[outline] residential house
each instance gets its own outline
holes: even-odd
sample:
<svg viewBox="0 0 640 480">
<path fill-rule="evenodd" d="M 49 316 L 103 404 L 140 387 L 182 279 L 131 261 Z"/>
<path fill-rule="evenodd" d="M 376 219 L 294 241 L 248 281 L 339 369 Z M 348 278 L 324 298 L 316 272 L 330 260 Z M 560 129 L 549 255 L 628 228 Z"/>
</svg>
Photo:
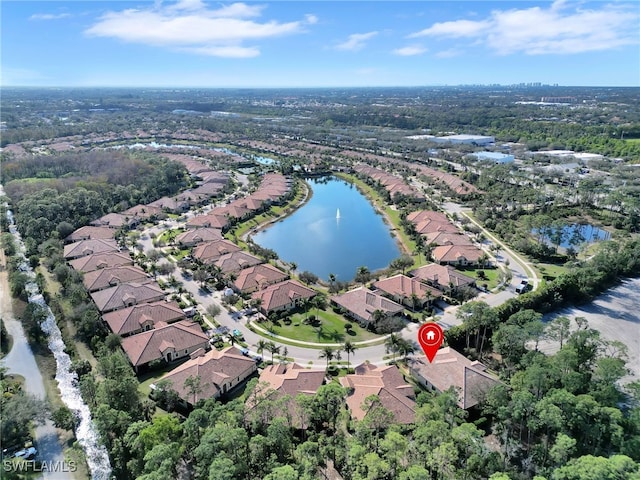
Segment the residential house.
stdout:
<svg viewBox="0 0 640 480">
<path fill-rule="evenodd" d="M 116 241 L 112 239 L 90 239 L 88 240 L 83 240 L 69 244 L 64 246 L 64 250 L 63 254 L 65 259 L 70 260 L 98 253 L 118 252 L 119 248 Z"/>
<path fill-rule="evenodd" d="M 484 252 L 480 249 L 472 245 L 446 245 L 442 246 L 438 246 L 433 249 L 432 254 L 434 261 L 441 264 L 462 266 L 478 264 L 484 255 Z"/>
<path fill-rule="evenodd" d="M 462 287 L 475 287 L 475 279 L 458 272 L 452 267 L 448 265 L 440 265 L 435 263 L 431 263 L 409 272 L 410 275 L 442 291 L 446 291 L 450 289 L 454 291 Z"/>
<path fill-rule="evenodd" d="M 158 208 L 165 212 L 176 213 L 182 213 L 187 211 L 190 207 L 189 201 L 179 200 L 175 199 L 177 198 L 165 197 L 161 198 L 148 204 L 148 206 Z"/>
<path fill-rule="evenodd" d="M 114 286 L 120 283 L 135 282 L 144 283 L 153 281 L 148 276 L 145 271 L 139 267 L 130 265 L 110 267 L 85 273 L 83 277 L 83 284 L 88 292 L 93 292 Z"/>
<path fill-rule="evenodd" d="M 426 304 L 431 304 L 433 300 L 443 295 L 440 291 L 416 279 L 400 274 L 375 282 L 373 286 L 388 296 L 396 302 L 403 304 L 412 308 L 424 308 Z"/>
<path fill-rule="evenodd" d="M 428 245 L 442 246 L 443 245 L 474 245 L 470 238 L 466 235 L 459 233 L 445 232 L 439 231 L 423 234 L 424 242 Z"/>
<path fill-rule="evenodd" d="M 404 310 L 403 306 L 378 294 L 363 286 L 342 294 L 331 297 L 331 302 L 345 310 L 347 315 L 353 318 L 360 324 L 366 327 L 373 319 L 373 313 L 378 310 L 384 313 L 385 316 L 393 316 L 400 313 Z"/>
<path fill-rule="evenodd" d="M 209 241 L 198 244 L 193 250 L 192 257 L 196 260 L 204 264 L 212 264 L 223 255 L 233 252 L 242 250 L 237 245 L 225 239 L 221 239 L 219 240 Z"/>
<path fill-rule="evenodd" d="M 106 289 L 91 293 L 91 295 L 98 309 L 101 313 L 105 313 L 143 303 L 149 303 L 164 300 L 165 295 L 161 288 L 155 283 L 132 283 L 123 283 Z"/>
<path fill-rule="evenodd" d="M 138 224 L 139 220 L 134 217 L 130 217 L 119 213 L 109 213 L 91 222 L 91 225 L 102 227 L 106 227 L 114 229 L 125 228 L 131 228 Z"/>
<path fill-rule="evenodd" d="M 65 243 L 72 243 L 84 240 L 97 239 L 101 239 L 106 240 L 115 238 L 116 231 L 113 229 L 105 227 L 83 226 L 73 232 L 64 239 Z"/>
<path fill-rule="evenodd" d="M 199 324 L 188 320 L 184 320 L 126 337 L 122 339 L 122 347 L 137 372 L 140 367 L 147 365 L 153 361 L 162 360 L 169 362 L 186 357 L 198 349 L 206 349 L 210 348 L 208 336 L 202 330 Z"/>
<path fill-rule="evenodd" d="M 70 261 L 69 264 L 74 270 L 84 273 L 100 269 L 117 266 L 128 265 L 133 265 L 133 260 L 128 253 L 114 252 L 109 252 L 103 253 L 96 253 L 75 259 Z"/>
<path fill-rule="evenodd" d="M 191 247 L 197 244 L 207 241 L 222 240 L 222 235 L 221 230 L 214 228 L 209 228 L 205 227 L 186 231 L 176 236 L 175 242 L 184 247 Z"/>
<path fill-rule="evenodd" d="M 241 250 L 222 255 L 213 264 L 218 267 L 223 274 L 237 273 L 243 269 L 262 263 L 263 263 L 263 260 L 255 256 Z"/>
<path fill-rule="evenodd" d="M 245 293 L 251 293 L 263 289 L 272 284 L 288 279 L 288 274 L 269 264 L 258 264 L 244 269 L 239 272 L 237 278 L 234 282 L 232 288 L 238 292 Z"/>
<path fill-rule="evenodd" d="M 376 366 L 369 363 L 365 363 L 355 367 L 355 373 L 340 378 L 340 382 L 348 391 L 346 402 L 353 418 L 362 421 L 371 410 L 363 407 L 367 398 L 373 395 L 377 396 L 380 406 L 388 410 L 393 416 L 393 422 L 399 424 L 412 424 L 415 420 L 415 412 L 416 408 L 414 387 L 406 382 L 401 372 L 395 365 L 385 366 Z"/>
<path fill-rule="evenodd" d="M 265 315 L 275 311 L 281 311 L 293 309 L 304 301 L 309 299 L 316 295 L 316 291 L 294 280 L 288 280 L 271 285 L 257 292 L 253 293 L 252 298 L 261 300 L 260 309 Z"/>
<path fill-rule="evenodd" d="M 199 401 L 214 398 L 219 398 L 239 385 L 257 371 L 257 365 L 254 360 L 243 355 L 236 347 L 230 346 L 220 351 L 213 349 L 207 352 L 203 350 L 197 350 L 192 353 L 190 359 L 175 368 L 162 377 L 161 381 L 170 381 L 171 388 L 176 391 L 185 404 L 192 406 Z M 189 377 L 200 379 L 199 388 L 196 392 L 192 392 L 185 384 Z"/>
<path fill-rule="evenodd" d="M 482 402 L 487 392 L 494 386 L 500 383 L 496 377 L 488 373 L 485 366 L 477 361 L 472 361 L 450 347 L 445 347 L 438 350 L 432 363 L 424 355 L 416 356 L 410 362 L 410 372 L 421 384 L 432 391 L 443 392 L 452 387 L 458 392 L 458 407 L 465 409 L 471 408 Z"/>
<path fill-rule="evenodd" d="M 282 412 L 272 412 L 273 416 L 291 415 L 293 425 L 299 429 L 307 429 L 306 416 L 294 399 L 300 394 L 311 396 L 325 383 L 325 370 L 306 369 L 298 364 L 279 363 L 267 366 L 261 373 L 256 391 L 247 400 L 246 406 L 247 410 L 252 410 L 260 399 L 265 398 L 276 400 L 286 395 L 288 399 L 286 405 L 282 406 Z"/>
<path fill-rule="evenodd" d="M 107 324 L 113 333 L 117 334 L 124 337 L 153 329 L 158 325 L 170 324 L 185 318 L 184 311 L 174 302 L 167 302 L 163 300 L 156 302 L 136 305 L 104 314 L 102 318 Z"/>
<path fill-rule="evenodd" d="M 228 226 L 229 222 L 228 218 L 222 215 L 217 215 L 208 213 L 210 214 L 196 216 L 189 219 L 186 224 L 187 228 L 207 228 L 207 227 L 224 230 Z"/>
<path fill-rule="evenodd" d="M 122 212 L 121 213 L 131 218 L 139 219 L 137 221 L 144 221 L 149 220 L 155 218 L 160 218 L 166 216 L 161 208 L 155 207 L 148 205 L 137 205 Z"/>
</svg>

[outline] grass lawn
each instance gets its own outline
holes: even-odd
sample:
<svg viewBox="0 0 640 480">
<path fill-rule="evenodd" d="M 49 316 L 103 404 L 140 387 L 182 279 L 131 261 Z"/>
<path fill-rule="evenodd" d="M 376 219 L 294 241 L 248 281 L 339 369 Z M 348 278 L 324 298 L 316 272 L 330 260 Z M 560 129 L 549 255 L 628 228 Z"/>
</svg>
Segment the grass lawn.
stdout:
<svg viewBox="0 0 640 480">
<path fill-rule="evenodd" d="M 174 229 L 168 230 L 164 232 L 158 237 L 157 236 L 157 241 L 164 242 L 168 246 L 172 237 L 174 238 L 181 233 L 185 232 L 187 230 L 184 228 L 178 228 Z"/>
<path fill-rule="evenodd" d="M 568 268 L 562 265 L 559 265 L 547 263 L 539 263 L 535 265 L 535 266 L 545 279 L 548 279 L 545 277 L 554 277 L 549 280 L 555 279 L 559 275 L 568 271 Z"/>
<path fill-rule="evenodd" d="M 501 270 L 498 267 L 494 269 L 480 269 L 458 270 L 462 273 L 470 277 L 477 279 L 477 284 L 480 285 L 488 284 L 488 289 L 492 289 L 498 286 L 499 280 Z M 478 276 L 480 271 L 484 271 L 486 279 L 482 279 Z"/>
<path fill-rule="evenodd" d="M 177 362 L 173 362 L 170 364 L 165 364 L 161 368 L 146 372 L 138 376 L 139 383 L 139 387 L 138 389 L 143 399 L 148 397 L 151 391 L 149 386 L 154 383 L 157 383 L 163 375 L 172 370 L 185 361 L 190 357 L 185 357 L 183 361 Z"/>
<path fill-rule="evenodd" d="M 292 322 L 288 325 L 282 320 L 278 321 L 278 325 L 274 325 L 269 322 L 261 323 L 262 327 L 271 331 L 277 335 L 303 341 L 318 343 L 341 343 L 347 340 L 354 342 L 378 338 L 379 336 L 362 328 L 355 322 L 350 322 L 352 327 L 348 334 L 345 328 L 346 321 L 339 315 L 331 311 L 322 310 L 320 311 L 314 309 L 309 315 L 314 315 L 321 320 L 320 326 L 317 327 L 303 323 L 303 320 L 307 318 L 307 313 L 303 313 L 299 312 L 289 317 Z"/>
</svg>

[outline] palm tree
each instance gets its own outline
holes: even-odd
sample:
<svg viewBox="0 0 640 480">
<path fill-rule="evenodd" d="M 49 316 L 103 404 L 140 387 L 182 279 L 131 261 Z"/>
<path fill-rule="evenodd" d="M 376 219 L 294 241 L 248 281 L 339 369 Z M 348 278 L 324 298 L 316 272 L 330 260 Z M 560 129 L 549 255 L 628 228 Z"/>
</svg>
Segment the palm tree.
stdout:
<svg viewBox="0 0 640 480">
<path fill-rule="evenodd" d="M 350 370 L 350 354 L 354 353 L 357 348 L 351 341 L 348 340 L 344 342 L 343 349 L 347 356 L 348 370 Z"/>
<path fill-rule="evenodd" d="M 336 275 L 332 273 L 329 273 L 328 278 L 331 286 L 332 285 L 335 283 L 336 279 Z"/>
<path fill-rule="evenodd" d="M 284 364 L 288 363 L 287 356 L 288 358 L 288 349 L 285 345 L 281 359 L 281 363 L 285 363 Z"/>
<path fill-rule="evenodd" d="M 376 309 L 371 315 L 371 320 L 373 321 L 375 329 L 377 329 L 378 323 L 386 317 L 386 313 L 382 310 L 380 309 Z"/>
<path fill-rule="evenodd" d="M 322 350 L 319 355 L 319 358 L 324 359 L 326 359 L 326 365 L 327 371 L 329 367 L 329 363 L 334 357 L 334 351 L 332 347 L 327 346 L 322 349 Z"/>
<path fill-rule="evenodd" d="M 401 337 L 398 342 L 397 349 L 400 354 L 403 358 L 404 362 L 406 362 L 409 355 L 415 353 L 416 347 L 414 343 L 407 340 Z"/>
<path fill-rule="evenodd" d="M 274 342 L 268 342 L 267 347 L 267 348 L 271 354 L 271 361 L 272 365 L 273 363 L 274 354 L 279 353 L 280 349 L 279 345 L 278 347 Z"/>
<path fill-rule="evenodd" d="M 268 349 L 268 344 L 264 339 L 263 341 L 262 339 L 258 341 L 256 345 L 256 350 L 258 354 L 262 355 L 265 349 Z"/>
<path fill-rule="evenodd" d="M 354 279 L 357 282 L 362 284 L 363 286 L 370 278 L 370 272 L 367 266 L 359 266 L 356 272 L 356 275 Z"/>
<path fill-rule="evenodd" d="M 197 394 L 202 392 L 201 378 L 198 374 L 197 376 L 189 376 L 184 382 L 184 387 L 189 394 L 193 395 L 193 400 L 192 405 L 196 405 Z"/>
<path fill-rule="evenodd" d="M 292 274 L 297 270 L 298 266 L 296 262 L 290 262 L 290 273 L 292 273 Z"/>
<path fill-rule="evenodd" d="M 401 338 L 397 335 L 392 333 L 385 342 L 386 352 L 393 354 L 393 362 L 395 362 L 396 352 L 397 354 L 399 346 Z"/>
</svg>

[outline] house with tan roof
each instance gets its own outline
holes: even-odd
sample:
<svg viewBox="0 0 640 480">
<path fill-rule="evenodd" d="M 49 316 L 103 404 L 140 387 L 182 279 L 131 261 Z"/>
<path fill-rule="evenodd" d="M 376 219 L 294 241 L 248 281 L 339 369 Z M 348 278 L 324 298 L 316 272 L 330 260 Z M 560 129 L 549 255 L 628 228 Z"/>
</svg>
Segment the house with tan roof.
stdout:
<svg viewBox="0 0 640 480">
<path fill-rule="evenodd" d="M 410 374 L 424 386 L 432 391 L 443 392 L 452 387 L 458 392 L 458 407 L 467 409 L 475 406 L 483 401 L 487 392 L 500 382 L 495 376 L 488 373 L 485 366 L 479 362 L 470 360 L 460 353 L 450 347 L 446 347 L 439 349 L 432 363 L 427 358 L 423 355 L 413 357 L 410 363 Z"/>
<path fill-rule="evenodd" d="M 193 250 L 192 257 L 196 260 L 204 264 L 210 264 L 214 262 L 223 255 L 236 251 L 240 251 L 242 249 L 226 239 L 217 240 L 200 243 Z"/>
<path fill-rule="evenodd" d="M 108 252 L 104 253 L 97 253 L 78 258 L 70 261 L 69 264 L 74 270 L 84 273 L 100 269 L 117 266 L 128 265 L 133 265 L 133 260 L 128 253 L 116 252 Z"/>
<path fill-rule="evenodd" d="M 73 232 L 64 239 L 65 243 L 72 243 L 84 240 L 95 239 L 115 239 L 116 230 L 105 227 L 87 226 L 83 226 Z"/>
<path fill-rule="evenodd" d="M 114 286 L 121 283 L 134 282 L 144 283 L 153 281 L 139 266 L 125 265 L 127 266 L 120 266 L 110 267 L 86 273 L 83 278 L 83 283 L 87 292 L 93 292 Z"/>
<path fill-rule="evenodd" d="M 214 228 L 207 227 L 189 230 L 188 230 L 176 236 L 175 242 L 184 247 L 191 247 L 197 244 L 207 241 L 221 240 L 223 238 L 221 230 Z"/>
<path fill-rule="evenodd" d="M 225 185 L 221 183 L 210 182 L 212 183 L 205 183 L 193 189 L 192 191 L 194 194 L 201 195 L 208 197 L 208 198 L 217 196 L 225 189 Z"/>
<path fill-rule="evenodd" d="M 418 279 L 442 291 L 450 289 L 456 290 L 461 287 L 475 287 L 476 280 L 461 273 L 456 271 L 452 266 L 433 263 L 418 268 L 408 273 Z"/>
<path fill-rule="evenodd" d="M 131 228 L 139 223 L 139 219 L 122 214 L 118 213 L 109 213 L 91 222 L 91 225 L 105 227 L 114 229 L 125 228 Z"/>
<path fill-rule="evenodd" d="M 299 305 L 303 302 L 315 296 L 317 292 L 310 288 L 303 285 L 297 281 L 293 280 L 285 280 L 285 281 L 271 285 L 252 294 L 252 298 L 261 300 L 260 309 L 265 315 L 275 311 L 283 311 L 292 309 Z"/>
<path fill-rule="evenodd" d="M 439 246 L 444 245 L 474 245 L 470 238 L 466 235 L 459 233 L 437 231 L 435 232 L 430 232 L 426 234 L 422 234 L 426 244 Z"/>
<path fill-rule="evenodd" d="M 137 205 L 120 213 L 131 218 L 136 218 L 140 220 L 148 220 L 153 218 L 157 218 L 165 216 L 165 215 L 161 208 L 154 207 L 149 205 Z"/>
<path fill-rule="evenodd" d="M 91 295 L 98 309 L 101 313 L 105 313 L 143 303 L 149 303 L 164 300 L 165 294 L 157 283 L 123 283 L 106 289 L 91 293 Z"/>
<path fill-rule="evenodd" d="M 380 310 L 387 316 L 393 316 L 399 314 L 404 310 L 403 306 L 389 299 L 363 286 L 338 295 L 332 296 L 330 299 L 333 304 L 345 310 L 346 315 L 354 319 L 361 325 L 366 327 L 373 319 L 373 314 L 376 310 Z"/>
<path fill-rule="evenodd" d="M 88 240 L 83 240 L 69 244 L 64 246 L 64 250 L 63 254 L 65 259 L 70 260 L 98 253 L 118 252 L 119 248 L 116 241 L 112 239 L 90 239 Z"/>
<path fill-rule="evenodd" d="M 275 400 L 286 396 L 287 400 L 286 404 L 283 408 L 287 415 L 291 415 L 294 426 L 299 429 L 306 429 L 308 425 L 303 423 L 304 416 L 299 411 L 299 406 L 294 399 L 300 394 L 311 396 L 316 394 L 318 389 L 325 383 L 325 370 L 307 369 L 296 363 L 281 363 L 266 366 L 260 375 L 259 382 L 256 387 L 257 391 L 248 398 L 245 407 L 250 410 L 256 407 L 256 401 L 263 398 Z M 280 412 L 273 412 L 274 416 Z"/>
<path fill-rule="evenodd" d="M 198 215 L 189 219 L 186 224 L 187 228 L 205 228 L 209 227 L 224 230 L 228 226 L 229 222 L 228 218 L 224 216 L 220 215 L 210 214 L 204 215 Z"/>
<path fill-rule="evenodd" d="M 199 324 L 191 321 L 185 320 L 126 337 L 122 339 L 122 347 L 136 371 L 141 367 L 155 360 L 163 360 L 168 363 L 188 356 L 198 349 L 206 349 L 210 348 L 208 336 L 202 330 Z"/>
<path fill-rule="evenodd" d="M 244 269 L 239 272 L 237 277 L 233 284 L 232 288 L 238 292 L 243 293 L 251 293 L 265 288 L 275 283 L 284 281 L 289 278 L 288 274 L 269 264 L 258 264 Z"/>
<path fill-rule="evenodd" d="M 236 273 L 244 269 L 264 262 L 263 260 L 255 256 L 241 250 L 222 255 L 214 263 L 214 265 L 220 268 L 221 272 L 225 274 Z"/>
<path fill-rule="evenodd" d="M 415 224 L 415 229 L 418 234 L 422 235 L 426 235 L 432 233 L 441 233 L 458 234 L 459 232 L 458 228 L 454 225 L 448 221 L 444 222 L 436 220 L 426 219 Z"/>
<path fill-rule="evenodd" d="M 375 282 L 373 286 L 378 290 L 400 304 L 403 304 L 412 308 L 423 308 L 442 295 L 440 291 L 416 279 L 400 274 Z"/>
<path fill-rule="evenodd" d="M 153 329 L 159 326 L 170 324 L 185 318 L 184 311 L 180 308 L 176 302 L 167 302 L 163 300 L 155 302 L 136 305 L 104 314 L 102 318 L 107 324 L 112 332 L 124 337 Z"/>
<path fill-rule="evenodd" d="M 446 245 L 435 247 L 432 252 L 432 256 L 435 262 L 442 264 L 463 266 L 477 264 L 484 254 L 482 250 L 472 245 Z"/>
<path fill-rule="evenodd" d="M 365 363 L 355 367 L 355 373 L 340 378 L 340 384 L 348 390 L 346 402 L 353 418 L 360 421 L 364 419 L 369 412 L 364 404 L 366 399 L 372 395 L 376 395 L 381 405 L 393 414 L 393 423 L 404 424 L 414 423 L 416 406 L 414 387 L 407 383 L 399 369 L 395 365 L 385 366 L 376 366 L 369 363 Z"/>
<path fill-rule="evenodd" d="M 203 350 L 197 350 L 192 353 L 190 359 L 175 368 L 162 377 L 161 381 L 170 381 L 171 388 L 177 392 L 181 400 L 188 406 L 192 406 L 199 401 L 214 398 L 218 399 L 242 383 L 257 371 L 257 363 L 252 359 L 243 355 L 236 347 L 230 346 L 220 351 L 213 349 L 207 352 Z M 200 377 L 200 390 L 194 393 L 185 386 L 185 381 L 190 377 Z"/>
<path fill-rule="evenodd" d="M 177 200 L 176 198 L 167 197 L 163 197 L 147 205 L 149 206 L 161 209 L 162 211 L 174 213 L 181 213 L 185 212 L 189 209 L 190 205 L 188 201 L 181 200 Z"/>
</svg>

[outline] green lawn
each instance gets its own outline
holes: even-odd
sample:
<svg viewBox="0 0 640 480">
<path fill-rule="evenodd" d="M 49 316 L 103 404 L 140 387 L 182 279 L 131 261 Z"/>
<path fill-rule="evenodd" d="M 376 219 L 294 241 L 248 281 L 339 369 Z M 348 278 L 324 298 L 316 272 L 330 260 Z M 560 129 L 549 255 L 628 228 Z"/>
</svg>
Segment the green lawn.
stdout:
<svg viewBox="0 0 640 480">
<path fill-rule="evenodd" d="M 174 229 L 168 230 L 164 232 L 158 237 L 157 236 L 157 241 L 159 241 L 163 242 L 167 245 L 169 245 L 172 237 L 174 238 L 181 233 L 185 232 L 187 230 L 184 228 L 176 228 L 178 229 Z"/>
<path fill-rule="evenodd" d="M 277 335 L 297 340 L 319 343 L 341 343 L 347 340 L 355 342 L 378 338 L 377 335 L 362 328 L 355 322 L 350 322 L 352 327 L 348 334 L 345 328 L 346 321 L 339 315 L 331 311 L 313 309 L 309 314 L 314 315 L 322 321 L 318 327 L 303 323 L 303 320 L 307 318 L 307 313 L 296 313 L 289 317 L 291 323 L 280 320 L 277 325 L 273 325 L 268 321 L 261 324 L 262 327 Z"/>
<path fill-rule="evenodd" d="M 480 286 L 486 284 L 488 285 L 488 289 L 490 290 L 498 286 L 500 274 L 501 270 L 499 268 L 491 269 L 479 269 L 468 269 L 470 270 L 459 269 L 460 272 L 470 277 L 477 279 L 477 285 Z M 480 271 L 484 271 L 484 275 L 486 276 L 486 279 L 482 279 L 478 276 Z"/>
<path fill-rule="evenodd" d="M 147 398 L 151 391 L 149 386 L 154 383 L 156 383 L 168 372 L 172 370 L 185 361 L 190 357 L 186 357 L 180 361 L 169 364 L 165 364 L 160 368 L 152 371 L 146 372 L 138 376 L 138 379 L 140 383 L 138 389 L 140 393 L 143 398 Z"/>
<path fill-rule="evenodd" d="M 540 273 L 541 273 L 543 277 L 550 277 L 557 278 L 560 274 L 564 273 L 568 270 L 566 266 L 546 263 L 539 263 L 535 265 L 535 266 Z"/>
</svg>

